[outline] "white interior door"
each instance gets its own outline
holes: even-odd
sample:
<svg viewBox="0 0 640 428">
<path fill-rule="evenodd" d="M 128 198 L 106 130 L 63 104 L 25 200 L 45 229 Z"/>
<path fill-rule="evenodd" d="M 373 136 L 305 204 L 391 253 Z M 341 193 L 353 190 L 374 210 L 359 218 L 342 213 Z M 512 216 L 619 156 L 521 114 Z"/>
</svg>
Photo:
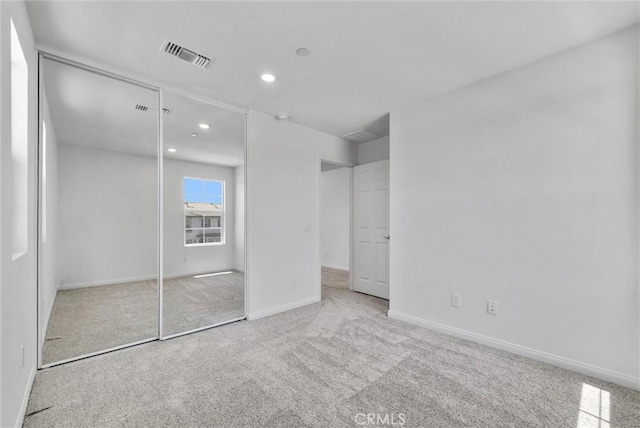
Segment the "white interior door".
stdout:
<svg viewBox="0 0 640 428">
<path fill-rule="evenodd" d="M 390 242 L 389 227 L 389 160 L 355 166 L 354 171 L 354 290 L 386 299 L 389 299 L 389 246 Z"/>
</svg>

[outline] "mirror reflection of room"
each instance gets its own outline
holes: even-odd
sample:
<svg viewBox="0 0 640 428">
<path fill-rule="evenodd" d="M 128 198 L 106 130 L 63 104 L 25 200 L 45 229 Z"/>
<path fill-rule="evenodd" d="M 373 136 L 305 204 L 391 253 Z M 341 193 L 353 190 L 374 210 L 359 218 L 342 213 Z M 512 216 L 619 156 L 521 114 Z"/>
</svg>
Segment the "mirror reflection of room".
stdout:
<svg viewBox="0 0 640 428">
<path fill-rule="evenodd" d="M 42 202 L 39 215 L 42 241 L 40 248 L 41 274 L 39 289 L 42 365 L 46 366 L 160 338 L 166 338 L 245 318 L 244 244 L 245 114 L 166 92 L 162 109 L 163 146 L 159 145 L 158 91 L 48 58 L 43 58 L 41 86 L 40 190 Z M 158 281 L 160 266 L 163 272 L 162 281 Z M 161 255 L 158 243 L 161 238 L 163 243 Z M 161 215 L 159 194 L 163 197 Z"/>
<path fill-rule="evenodd" d="M 170 113 L 164 114 L 163 187 L 164 210 L 163 257 L 163 338 L 243 318 L 245 314 L 244 253 L 244 140 L 245 114 L 233 112 L 199 101 L 165 92 L 164 107 Z"/>
<path fill-rule="evenodd" d="M 42 363 L 46 365 L 158 337 L 157 295 L 158 210 L 157 175 L 157 116 L 154 112 L 158 97 L 156 91 L 49 59 L 43 59 L 40 97 L 41 125 L 40 164 L 42 204 L 40 214 L 41 242 L 40 318 Z"/>
</svg>

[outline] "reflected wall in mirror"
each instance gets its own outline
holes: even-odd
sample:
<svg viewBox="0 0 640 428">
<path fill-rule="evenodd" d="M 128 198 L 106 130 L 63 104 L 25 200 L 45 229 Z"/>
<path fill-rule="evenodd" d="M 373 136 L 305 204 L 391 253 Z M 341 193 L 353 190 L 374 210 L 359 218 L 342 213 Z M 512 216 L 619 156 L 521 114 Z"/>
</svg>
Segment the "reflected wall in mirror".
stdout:
<svg viewBox="0 0 640 428">
<path fill-rule="evenodd" d="M 41 122 L 40 169 L 40 239 L 39 326 L 43 365 L 49 364 L 158 337 L 157 295 L 158 241 L 157 91 L 146 88 L 49 59 L 41 58 L 40 118 Z"/>
<path fill-rule="evenodd" d="M 245 314 L 244 254 L 244 203 L 245 115 L 227 110 L 203 102 L 164 92 L 164 107 L 168 113 L 164 115 L 163 186 L 163 249 L 163 338 L 243 318 Z"/>
</svg>

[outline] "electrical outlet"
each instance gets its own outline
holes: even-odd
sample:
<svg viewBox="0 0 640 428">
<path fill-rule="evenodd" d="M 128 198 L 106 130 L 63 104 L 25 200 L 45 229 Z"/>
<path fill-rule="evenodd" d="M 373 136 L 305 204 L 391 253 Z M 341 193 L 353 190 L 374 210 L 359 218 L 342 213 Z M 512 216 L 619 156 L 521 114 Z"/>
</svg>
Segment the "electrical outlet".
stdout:
<svg viewBox="0 0 640 428">
<path fill-rule="evenodd" d="M 489 300 L 487 302 L 487 313 L 491 315 L 497 315 L 498 307 L 498 303 L 497 301 Z"/>
<path fill-rule="evenodd" d="M 461 302 L 461 298 L 460 294 L 454 293 L 452 293 L 451 296 L 451 306 L 456 307 L 460 307 Z"/>
</svg>

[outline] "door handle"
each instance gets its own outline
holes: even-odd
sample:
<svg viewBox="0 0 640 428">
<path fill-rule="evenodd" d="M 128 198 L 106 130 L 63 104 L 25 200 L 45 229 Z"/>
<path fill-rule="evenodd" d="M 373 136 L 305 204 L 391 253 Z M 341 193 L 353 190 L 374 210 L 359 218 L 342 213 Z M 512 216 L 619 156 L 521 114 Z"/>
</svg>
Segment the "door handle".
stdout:
<svg viewBox="0 0 640 428">
<path fill-rule="evenodd" d="M 384 239 L 390 240 L 390 235 L 385 235 L 387 236 L 383 236 Z"/>
</svg>

